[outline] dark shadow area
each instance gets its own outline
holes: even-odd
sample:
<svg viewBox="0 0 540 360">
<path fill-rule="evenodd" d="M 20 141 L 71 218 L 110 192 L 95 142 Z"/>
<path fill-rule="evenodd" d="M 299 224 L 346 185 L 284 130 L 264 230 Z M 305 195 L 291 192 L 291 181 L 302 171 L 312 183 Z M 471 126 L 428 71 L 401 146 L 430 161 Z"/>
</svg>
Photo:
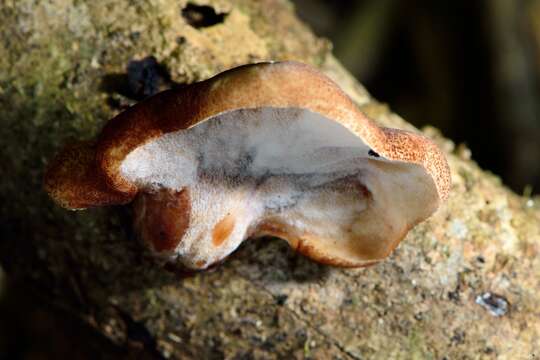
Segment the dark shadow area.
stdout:
<svg viewBox="0 0 540 360">
<path fill-rule="evenodd" d="M 77 317 L 70 311 L 50 303 L 37 292 L 20 283 L 8 283 L 6 289 L 6 296 L 0 297 L 0 360 L 47 359 L 163 359 L 159 355 L 144 343 L 125 343 L 123 347 L 114 343 L 97 332 L 89 323 Z"/>
<path fill-rule="evenodd" d="M 180 84 L 173 82 L 167 68 L 158 62 L 154 56 L 149 56 L 140 60 L 133 60 L 128 63 L 126 67 L 126 73 L 110 74 L 104 76 L 100 85 L 101 90 L 111 94 L 118 94 L 130 100 L 139 101 L 166 89 L 180 86 Z M 124 108 L 127 104 L 112 96 L 109 99 L 109 105 L 115 108 Z"/>
<path fill-rule="evenodd" d="M 223 23 L 228 14 L 226 13 L 217 13 L 213 7 L 205 5 L 199 5 L 192 3 L 188 3 L 181 11 L 182 16 L 190 26 L 198 29 L 213 26 L 217 24 Z"/>
</svg>

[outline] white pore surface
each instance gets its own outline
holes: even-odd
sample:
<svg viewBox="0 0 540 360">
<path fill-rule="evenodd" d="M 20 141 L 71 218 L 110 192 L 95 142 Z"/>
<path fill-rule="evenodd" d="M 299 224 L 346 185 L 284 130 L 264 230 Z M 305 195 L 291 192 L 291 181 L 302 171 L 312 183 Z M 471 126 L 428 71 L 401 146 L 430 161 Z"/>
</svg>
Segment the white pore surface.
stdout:
<svg viewBox="0 0 540 360">
<path fill-rule="evenodd" d="M 138 185 L 143 191 L 150 192 L 165 188 L 179 191 L 187 187 L 191 198 L 190 226 L 172 255 L 188 267 L 203 268 L 227 256 L 266 218 L 277 218 L 300 231 L 308 228 L 320 236 L 327 236 L 339 241 L 341 233 L 367 207 L 362 192 L 343 179 L 353 179 L 353 185 L 360 183 L 370 189 L 367 160 L 369 149 L 362 141 L 343 126 L 320 115 L 303 109 L 279 108 L 263 108 L 238 110 L 221 114 L 205 121 L 190 129 L 167 134 L 138 148 L 129 154 L 121 165 L 122 176 Z M 236 220 L 232 232 L 220 246 L 212 246 L 212 232 L 218 222 L 231 214 Z M 379 157 L 377 161 L 387 161 Z"/>
</svg>

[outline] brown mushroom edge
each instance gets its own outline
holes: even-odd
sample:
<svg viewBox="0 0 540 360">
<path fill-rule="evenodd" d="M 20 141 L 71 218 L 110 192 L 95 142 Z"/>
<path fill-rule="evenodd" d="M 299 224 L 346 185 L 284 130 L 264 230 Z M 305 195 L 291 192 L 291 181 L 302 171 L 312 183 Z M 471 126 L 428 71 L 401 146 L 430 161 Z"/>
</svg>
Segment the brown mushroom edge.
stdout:
<svg viewBox="0 0 540 360">
<path fill-rule="evenodd" d="M 285 239 L 297 251 L 321 263 L 344 267 L 356 267 L 372 265 L 388 256 L 413 226 L 430 216 L 448 196 L 450 175 L 445 156 L 430 140 L 418 134 L 394 129 L 380 128 L 357 109 L 350 99 L 328 78 L 309 66 L 293 62 L 277 62 L 241 66 L 182 89 L 165 91 L 137 104 L 109 121 L 96 141 L 68 146 L 50 163 L 45 176 L 45 189 L 56 202 L 65 208 L 74 209 L 134 202 L 134 225 L 138 234 L 157 256 L 191 269 L 204 269 L 223 260 L 247 238 L 273 236 Z"/>
</svg>

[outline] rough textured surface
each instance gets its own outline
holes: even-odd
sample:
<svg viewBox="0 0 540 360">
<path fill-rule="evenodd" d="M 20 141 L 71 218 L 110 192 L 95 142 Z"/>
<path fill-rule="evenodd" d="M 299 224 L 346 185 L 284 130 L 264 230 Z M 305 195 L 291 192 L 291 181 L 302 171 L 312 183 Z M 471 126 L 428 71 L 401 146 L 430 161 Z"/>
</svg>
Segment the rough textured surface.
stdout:
<svg viewBox="0 0 540 360">
<path fill-rule="evenodd" d="M 431 128 L 424 131 L 448 152 L 453 178 L 450 202 L 428 221 L 415 228 L 388 261 L 364 270 L 339 270 L 315 264 L 293 254 L 285 243 L 272 239 L 248 242 L 232 258 L 214 271 L 187 276 L 170 273 L 151 263 L 131 236 L 129 207 L 73 213 L 55 207 L 41 190 L 41 175 L 46 161 L 68 138 L 89 139 L 107 120 L 132 100 L 125 97 L 130 91 L 125 73 L 128 63 L 151 55 L 169 71 L 170 76 L 152 77 L 151 85 L 167 86 L 168 82 L 182 83 L 205 78 L 228 67 L 252 61 L 272 59 L 293 59 L 316 64 L 335 79 L 368 115 L 385 125 L 410 128 L 405 122 L 369 97 L 328 53 L 329 44 L 313 37 L 295 18 L 288 3 L 277 0 L 249 1 L 245 0 L 195 1 L 191 3 L 212 5 L 216 14 L 224 14 L 222 23 L 197 28 L 188 24 L 181 11 L 187 1 L 109 1 L 91 2 L 56 0 L 46 2 L 3 0 L 0 9 L 0 127 L 3 180 L 0 184 L 0 262 L 12 280 L 32 287 L 48 302 L 59 304 L 120 346 L 139 348 L 147 357 L 204 358 L 333 358 L 337 359 L 440 358 L 531 359 L 540 355 L 540 211 L 538 200 L 521 198 L 507 191 L 496 177 L 479 170 L 464 147 L 456 147 Z M 497 301 L 477 302 L 478 295 L 496 294 Z M 503 303 L 508 305 L 506 312 L 500 310 Z"/>
</svg>

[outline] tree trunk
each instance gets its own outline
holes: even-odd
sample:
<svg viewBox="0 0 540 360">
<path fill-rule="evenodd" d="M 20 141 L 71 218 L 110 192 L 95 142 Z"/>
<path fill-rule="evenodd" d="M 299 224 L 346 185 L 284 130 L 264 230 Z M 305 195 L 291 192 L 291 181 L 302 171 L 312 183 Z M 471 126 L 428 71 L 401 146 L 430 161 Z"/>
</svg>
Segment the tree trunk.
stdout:
<svg viewBox="0 0 540 360">
<path fill-rule="evenodd" d="M 333 59 L 328 42 L 315 37 L 295 16 L 291 4 L 284 0 L 161 0 L 52 1 L 0 0 L 0 129 L 3 180 L 0 184 L 1 238 L 0 259 L 13 289 L 22 287 L 33 296 L 17 302 L 30 317 L 36 306 L 53 307 L 55 330 L 40 332 L 51 339 L 59 336 L 68 353 L 84 358 L 129 356 L 155 358 L 301 359 L 478 358 L 532 359 L 540 355 L 540 205 L 532 199 L 523 199 L 505 189 L 496 177 L 480 170 L 468 157 L 468 151 L 443 138 L 432 127 L 423 131 L 447 151 L 453 178 L 450 200 L 431 218 L 414 229 L 388 260 L 367 269 L 345 270 L 318 265 L 292 252 L 282 240 L 270 239 L 249 241 L 222 265 L 212 271 L 183 276 L 167 271 L 144 257 L 131 231 L 129 206 L 69 213 L 53 204 L 40 187 L 45 162 L 70 138 L 91 138 L 109 118 L 151 90 L 199 80 L 236 65 L 266 60 L 294 59 L 316 65 L 337 81 L 365 113 L 384 126 L 413 128 L 377 102 Z M 7 336 L 17 325 L 3 326 L 8 350 L 14 348 Z M 139 68 L 153 76 L 141 79 Z M 35 326 L 44 316 L 30 319 Z"/>
</svg>

